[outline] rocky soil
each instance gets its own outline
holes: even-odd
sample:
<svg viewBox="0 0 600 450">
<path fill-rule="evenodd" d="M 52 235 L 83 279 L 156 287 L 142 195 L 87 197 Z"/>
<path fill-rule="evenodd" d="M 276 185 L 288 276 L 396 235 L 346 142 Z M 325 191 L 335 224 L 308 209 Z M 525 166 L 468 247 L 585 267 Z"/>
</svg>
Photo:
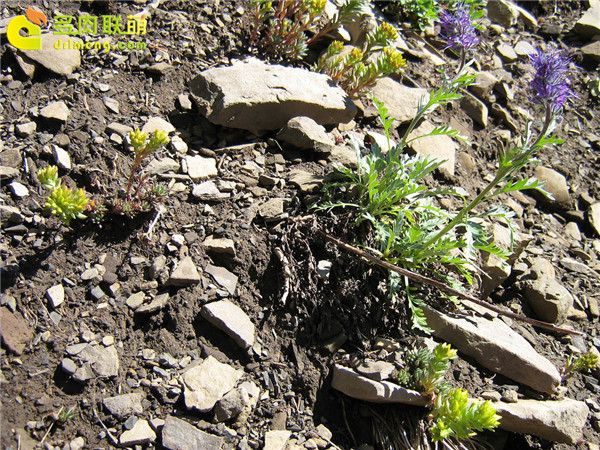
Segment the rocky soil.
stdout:
<svg viewBox="0 0 600 450">
<path fill-rule="evenodd" d="M 476 448 L 597 448 L 600 441 L 600 369 L 560 382 L 566 355 L 600 350 L 598 296 L 600 261 L 599 106 L 592 85 L 600 77 L 600 2 L 490 2 L 482 19 L 483 43 L 475 58 L 476 82 L 461 101 L 436 110 L 419 127 L 421 131 L 447 123 L 469 138 L 469 145 L 444 136 L 420 140 L 410 150 L 448 159 L 427 182 L 432 186 L 459 186 L 471 197 L 493 177 L 498 146 L 521 136 L 536 112 L 527 95 L 528 53 L 552 42 L 572 54 L 574 73 L 572 85 L 578 97 L 567 109 L 555 133 L 566 141 L 554 151 L 546 151 L 526 175 L 546 180 L 555 201 L 519 193 L 501 200 L 516 213 L 517 245 L 508 265 L 482 256 L 482 274 L 472 293 L 512 312 L 559 324 L 578 334 L 554 333 L 467 303 L 452 312 L 433 287 L 420 287 L 433 337 L 422 336 L 410 329 L 406 305 L 389 305 L 385 286 L 386 272 L 327 242 L 318 231 L 356 245 L 367 230 L 356 230 L 348 213 L 316 213 L 309 206 L 322 199 L 323 177 L 333 172 L 333 164 L 357 165 L 348 141 L 387 143 L 370 100 L 353 102 L 324 76 L 310 72 L 302 62 L 278 65 L 248 47 L 251 7 L 243 1 L 65 2 L 45 0 L 30 3 L 50 19 L 58 15 L 148 15 L 148 34 L 133 40 L 147 42 L 146 50 L 50 50 L 56 37 L 45 33 L 42 50 L 17 50 L 6 42 L 6 26 L 12 17 L 25 13 L 25 3 L 6 1 L 1 6 L 0 142 L 1 370 L 2 411 L 0 444 L 4 448 L 269 448 L 417 448 L 403 436 L 425 436 L 419 428 L 427 417 L 423 397 L 390 381 L 391 372 L 401 366 L 405 351 L 419 342 L 449 342 L 460 351 L 447 376 L 451 385 L 467 388 L 472 396 L 493 400 L 502 416 L 501 428 L 472 442 Z M 43 208 L 46 191 L 34 176 L 40 168 L 55 163 L 66 185 L 83 187 L 94 197 L 122 195 L 133 158 L 125 139 L 130 129 L 163 129 L 172 140 L 147 163 L 144 171 L 169 186 L 169 196 L 157 210 L 130 218 L 110 214 L 100 224 L 76 220 L 67 228 Z M 408 62 L 403 76 L 381 80 L 372 91 L 396 120 L 392 137 L 396 139 L 413 116 L 421 97 L 441 84 L 435 68 L 456 63 L 433 27 L 421 34 L 406 24 L 396 24 L 402 31 L 398 44 Z M 511 240 L 507 228 L 495 223 L 493 233 L 499 243 Z M 111 45 L 123 38 L 103 35 Z"/>
</svg>

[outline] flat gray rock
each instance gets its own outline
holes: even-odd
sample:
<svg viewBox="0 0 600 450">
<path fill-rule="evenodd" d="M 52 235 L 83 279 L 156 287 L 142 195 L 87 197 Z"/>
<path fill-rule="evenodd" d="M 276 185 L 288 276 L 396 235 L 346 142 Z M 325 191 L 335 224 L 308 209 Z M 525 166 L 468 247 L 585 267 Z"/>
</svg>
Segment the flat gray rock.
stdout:
<svg viewBox="0 0 600 450">
<path fill-rule="evenodd" d="M 438 135 L 436 136 L 429 136 L 416 139 L 408 144 L 413 151 L 423 156 L 434 157 L 438 160 L 446 160 L 439 168 L 440 171 L 444 172 L 448 175 L 454 175 L 457 144 L 453 140 L 451 137 L 444 135 Z M 409 139 L 425 135 L 434 130 L 435 126 L 430 121 L 425 121 L 413 130 L 409 135 Z"/>
<path fill-rule="evenodd" d="M 507 403 L 501 402 L 493 403 L 501 417 L 500 428 L 513 432 L 535 435 L 545 439 L 561 443 L 574 444 L 581 438 L 589 411 L 588 406 L 583 402 L 565 398 L 557 401 L 520 400 L 516 403 Z"/>
<path fill-rule="evenodd" d="M 237 285 L 238 277 L 227 269 L 223 267 L 215 266 L 210 264 L 206 266 L 205 272 L 211 275 L 214 280 L 228 291 L 230 295 L 234 295 Z"/>
<path fill-rule="evenodd" d="M 402 387 L 395 383 L 384 381 L 379 382 L 360 375 L 349 368 L 336 364 L 333 369 L 333 375 L 331 386 L 341 392 L 351 397 L 362 400 L 378 403 L 400 403 L 421 406 L 425 406 L 428 400 L 417 392 Z"/>
<path fill-rule="evenodd" d="M 162 432 L 162 445 L 169 450 L 175 450 L 220 449 L 224 443 L 224 439 L 208 433 L 204 432 L 188 422 L 172 416 L 166 416 L 165 423 Z"/>
<path fill-rule="evenodd" d="M 191 257 L 185 256 L 179 263 L 172 273 L 166 284 L 173 286 L 187 286 L 199 283 L 200 279 L 200 276 L 196 267 Z"/>
<path fill-rule="evenodd" d="M 534 177 L 541 181 L 545 182 L 543 189 L 549 192 L 555 198 L 553 200 L 538 194 L 540 200 L 549 205 L 563 209 L 568 209 L 571 205 L 571 200 L 565 176 L 554 170 L 543 166 L 537 166 L 534 171 Z"/>
<path fill-rule="evenodd" d="M 228 300 L 223 300 L 209 303 L 203 306 L 201 312 L 203 317 L 212 324 L 223 331 L 233 339 L 241 347 L 245 349 L 250 347 L 254 344 L 255 336 L 255 326 L 243 310 Z"/>
<path fill-rule="evenodd" d="M 268 64 L 258 60 L 251 58 L 247 60 L 234 62 L 232 66 L 207 69 L 192 80 L 190 86 L 192 94 L 201 112 L 213 123 L 230 127 L 251 130 L 274 130 L 282 128 L 292 117 L 308 116 L 320 124 L 336 124 L 350 122 L 358 111 L 350 98 L 340 87 L 334 85 L 328 76 L 303 69 Z"/>
<path fill-rule="evenodd" d="M 69 109 L 63 101 L 57 101 L 55 102 L 49 103 L 46 107 L 42 108 L 39 113 L 41 117 L 51 120 L 55 120 L 63 122 L 66 122 L 70 113 Z"/>
<path fill-rule="evenodd" d="M 433 335 L 449 343 L 465 354 L 474 358 L 481 365 L 493 371 L 541 392 L 554 393 L 561 382 L 561 376 L 557 368 L 547 359 L 535 351 L 531 345 L 520 335 L 514 331 L 499 319 L 491 320 L 476 316 L 466 318 L 460 317 L 450 317 L 424 305 L 423 310 L 429 327 L 433 329 Z"/>
<path fill-rule="evenodd" d="M 425 89 L 408 87 L 388 77 L 384 77 L 376 82 L 372 89 L 373 96 L 378 100 L 384 102 L 390 116 L 396 120 L 396 125 L 407 123 L 411 121 L 416 115 L 419 105 L 424 99 L 428 101 L 430 93 Z"/>
<path fill-rule="evenodd" d="M 103 398 L 103 405 L 110 413 L 112 415 L 118 419 L 125 419 L 130 416 L 143 413 L 142 401 L 144 397 L 143 393 L 139 392 L 125 394 L 112 397 Z"/>
<path fill-rule="evenodd" d="M 561 324 L 566 320 L 569 310 L 573 305 L 574 299 L 572 295 L 560 282 L 553 278 L 547 277 L 542 277 L 535 280 L 523 280 L 520 284 L 524 297 L 539 319 L 552 323 Z"/>
<path fill-rule="evenodd" d="M 131 446 L 153 442 L 156 440 L 156 434 L 149 424 L 147 420 L 140 419 L 135 423 L 131 429 L 126 431 L 122 433 L 119 439 L 119 443 L 124 446 Z"/>
<path fill-rule="evenodd" d="M 596 35 L 600 35 L 600 4 L 595 4 L 589 8 L 577 22 L 575 25 L 573 30 L 581 36 L 587 38 L 591 38 Z"/>
<path fill-rule="evenodd" d="M 313 149 L 319 152 L 326 153 L 330 153 L 335 145 L 335 143 L 331 136 L 327 133 L 324 127 L 316 122 L 310 117 L 303 116 L 291 118 L 277 135 L 277 138 L 294 146 L 301 149 Z"/>
<path fill-rule="evenodd" d="M 80 49 L 71 48 L 61 48 L 66 41 L 65 36 L 57 35 L 50 33 L 45 33 L 40 36 L 42 43 L 42 48 L 33 50 L 17 50 L 27 57 L 43 66 L 47 69 L 59 75 L 70 75 L 81 63 Z M 81 40 L 73 36 L 67 38 L 74 44 L 82 44 Z M 62 46 L 59 49 L 55 48 L 55 44 Z"/>
<path fill-rule="evenodd" d="M 226 364 L 220 363 L 217 359 L 212 356 L 208 356 L 202 363 L 189 369 L 182 375 L 182 379 L 184 387 L 184 398 L 186 407 L 204 412 L 210 411 L 221 398 L 234 387 L 239 379 L 243 374 L 242 370 L 237 370 Z"/>
<path fill-rule="evenodd" d="M 217 176 L 218 173 L 216 165 L 216 160 L 213 158 L 208 158 L 200 156 L 193 156 L 187 155 L 186 159 L 188 174 L 193 181 L 200 181 Z"/>
</svg>

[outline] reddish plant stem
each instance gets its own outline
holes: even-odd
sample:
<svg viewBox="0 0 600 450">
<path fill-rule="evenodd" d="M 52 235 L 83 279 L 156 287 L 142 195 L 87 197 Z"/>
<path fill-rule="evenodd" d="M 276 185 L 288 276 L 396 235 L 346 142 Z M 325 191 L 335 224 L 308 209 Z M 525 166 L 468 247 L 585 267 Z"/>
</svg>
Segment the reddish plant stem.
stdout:
<svg viewBox="0 0 600 450">
<path fill-rule="evenodd" d="M 457 296 L 486 308 L 499 314 L 521 321 L 528 323 L 534 326 L 565 334 L 571 334 L 585 336 L 585 333 L 558 327 L 550 323 L 537 320 L 502 309 L 451 287 L 440 281 L 427 277 L 397 266 L 382 260 L 359 249 L 343 242 L 317 229 L 317 233 L 321 236 L 338 247 L 362 257 L 379 266 L 400 274 L 416 282 L 433 286 L 446 293 Z"/>
</svg>

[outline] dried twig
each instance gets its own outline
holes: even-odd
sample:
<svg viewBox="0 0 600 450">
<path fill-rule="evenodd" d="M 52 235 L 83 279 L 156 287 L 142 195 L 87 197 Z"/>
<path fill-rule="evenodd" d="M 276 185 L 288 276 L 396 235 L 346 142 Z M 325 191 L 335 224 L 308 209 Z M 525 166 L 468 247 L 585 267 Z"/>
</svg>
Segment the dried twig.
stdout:
<svg viewBox="0 0 600 450">
<path fill-rule="evenodd" d="M 534 326 L 565 334 L 571 334 L 585 336 L 585 333 L 558 327 L 550 323 L 537 320 L 502 309 L 451 287 L 444 283 L 399 267 L 382 260 L 359 249 L 343 242 L 317 229 L 317 233 L 328 241 L 345 250 L 360 256 L 384 268 L 400 274 L 416 282 L 433 286 L 446 293 L 463 298 L 497 313 L 520 321 L 526 322 Z"/>
</svg>

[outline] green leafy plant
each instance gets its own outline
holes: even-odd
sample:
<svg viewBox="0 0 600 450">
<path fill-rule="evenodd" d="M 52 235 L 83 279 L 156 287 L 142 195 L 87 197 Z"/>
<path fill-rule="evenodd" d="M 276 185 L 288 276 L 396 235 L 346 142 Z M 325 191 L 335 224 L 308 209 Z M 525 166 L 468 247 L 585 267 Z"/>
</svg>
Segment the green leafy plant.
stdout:
<svg viewBox="0 0 600 450">
<path fill-rule="evenodd" d="M 150 210 L 156 203 L 161 201 L 167 192 L 166 187 L 160 184 L 156 185 L 148 185 L 149 175 L 137 173 L 144 159 L 153 153 L 160 147 L 167 144 L 169 141 L 167 134 L 161 130 L 157 130 L 150 134 L 142 132 L 138 129 L 129 133 L 128 138 L 135 154 L 135 158 L 131 168 L 126 190 L 124 198 L 117 198 L 111 202 L 112 207 L 115 212 L 124 214 L 130 216 L 137 212 L 142 212 Z"/>
<path fill-rule="evenodd" d="M 250 45 L 278 59 L 301 59 L 307 54 L 308 46 L 342 25 L 347 23 L 360 14 L 364 4 L 364 0 L 348 0 L 340 6 L 335 16 L 328 21 L 317 31 L 318 25 L 325 20 L 323 16 L 326 0 L 282 0 L 278 1 L 252 0 L 253 13 L 253 27 L 250 39 Z"/>
<path fill-rule="evenodd" d="M 314 70 L 327 74 L 343 88 L 350 96 L 355 97 L 363 93 L 379 79 L 401 70 L 407 64 L 402 55 L 393 45 L 397 37 L 397 32 L 392 25 L 384 22 L 379 25 L 371 32 L 367 34 L 365 42 L 361 48 L 355 47 L 344 53 L 344 46 L 342 42 L 336 40 L 330 44 L 326 51 L 319 59 Z"/>
<path fill-rule="evenodd" d="M 598 355 L 592 352 L 588 352 L 577 356 L 577 358 L 570 354 L 567 358 L 566 364 L 562 371 L 562 380 L 564 381 L 570 378 L 577 372 L 585 371 L 589 371 L 597 367 L 599 362 Z"/>
<path fill-rule="evenodd" d="M 86 217 L 83 213 L 90 202 L 89 198 L 83 189 L 74 190 L 62 185 L 61 181 L 58 177 L 58 168 L 55 166 L 50 166 L 40 170 L 37 175 L 38 179 L 44 187 L 50 189 L 50 193 L 47 198 L 45 203 L 45 207 L 50 209 L 53 215 L 55 215 L 68 226 L 73 219 L 85 219 Z"/>
<path fill-rule="evenodd" d="M 425 347 L 416 350 L 410 351 L 406 357 L 405 366 L 402 370 L 395 372 L 393 376 L 399 384 L 417 391 L 431 399 L 428 406 L 431 410 L 433 422 L 431 427 L 432 441 L 439 441 L 453 437 L 461 439 L 467 439 L 475 435 L 477 431 L 487 429 L 492 430 L 499 425 L 499 418 L 494 407 L 490 401 L 479 401 L 470 399 L 467 391 L 460 388 L 452 389 L 448 383 L 444 380 L 444 376 L 457 352 L 448 344 L 438 344 L 432 351 Z"/>
<path fill-rule="evenodd" d="M 438 14 L 438 0 L 392 0 L 384 4 L 385 10 L 387 14 L 397 21 L 408 20 L 413 26 L 423 30 L 437 20 Z"/>
</svg>

